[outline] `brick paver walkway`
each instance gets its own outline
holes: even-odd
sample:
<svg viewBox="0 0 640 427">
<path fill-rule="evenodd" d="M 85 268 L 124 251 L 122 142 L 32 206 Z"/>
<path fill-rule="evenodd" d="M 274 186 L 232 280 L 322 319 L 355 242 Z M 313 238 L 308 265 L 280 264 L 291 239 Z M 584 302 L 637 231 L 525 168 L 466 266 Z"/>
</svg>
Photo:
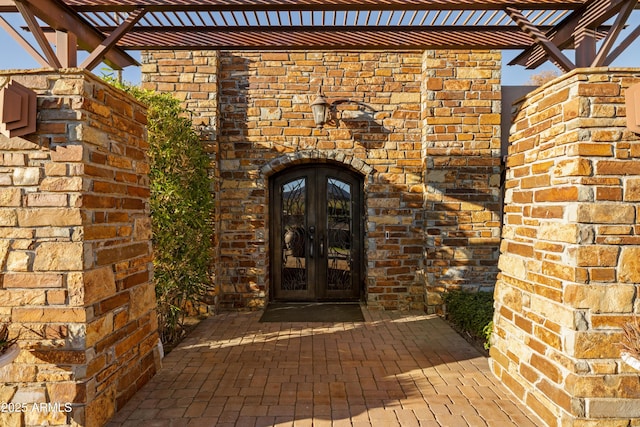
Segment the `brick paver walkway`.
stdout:
<svg viewBox="0 0 640 427">
<path fill-rule="evenodd" d="M 258 323 L 261 313 L 226 313 L 205 320 L 175 349 L 164 359 L 162 369 L 113 419 L 108 427 L 125 426 L 192 426 L 197 427 L 220 426 L 447 426 L 508 426 L 531 427 L 542 425 L 527 409 L 515 401 L 490 373 L 487 360 L 438 317 L 415 313 L 365 311 L 365 323 Z"/>
</svg>

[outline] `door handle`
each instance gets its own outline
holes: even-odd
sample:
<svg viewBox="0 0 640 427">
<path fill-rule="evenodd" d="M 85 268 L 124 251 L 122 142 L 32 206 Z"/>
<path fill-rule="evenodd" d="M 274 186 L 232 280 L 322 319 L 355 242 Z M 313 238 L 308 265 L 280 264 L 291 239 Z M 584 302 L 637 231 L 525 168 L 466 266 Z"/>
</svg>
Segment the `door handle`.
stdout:
<svg viewBox="0 0 640 427">
<path fill-rule="evenodd" d="M 321 235 L 319 239 L 319 255 L 321 258 L 324 257 L 324 236 Z"/>
<path fill-rule="evenodd" d="M 309 229 L 309 254 L 310 258 L 314 258 L 314 250 L 315 242 L 314 240 L 315 228 L 314 226 L 310 226 Z"/>
</svg>

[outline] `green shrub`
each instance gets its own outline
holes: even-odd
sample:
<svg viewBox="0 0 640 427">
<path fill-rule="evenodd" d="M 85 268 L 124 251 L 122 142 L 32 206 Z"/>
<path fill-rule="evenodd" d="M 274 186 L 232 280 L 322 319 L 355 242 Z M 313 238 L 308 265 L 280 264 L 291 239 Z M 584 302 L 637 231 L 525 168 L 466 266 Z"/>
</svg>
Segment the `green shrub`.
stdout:
<svg viewBox="0 0 640 427">
<path fill-rule="evenodd" d="M 210 179 L 208 173 L 209 158 L 204 151 L 200 141 L 178 100 L 169 94 L 143 90 L 130 85 L 119 83 L 108 77 L 108 82 L 131 94 L 148 106 L 148 132 L 150 171 L 150 205 L 153 235 L 154 259 L 154 280 L 158 306 L 159 330 L 163 342 L 171 344 L 180 339 L 184 330 L 184 321 L 189 309 L 198 305 L 211 280 L 209 268 L 211 256 L 212 225 L 210 216 L 213 208 Z"/>
<path fill-rule="evenodd" d="M 491 346 L 490 339 L 493 332 L 493 321 L 490 321 L 483 329 L 483 336 L 485 341 L 483 345 L 485 349 L 485 350 L 489 350 L 490 346 Z"/>
<path fill-rule="evenodd" d="M 476 292 L 478 293 L 465 292 L 456 290 L 447 292 L 442 296 L 446 306 L 446 318 L 458 328 L 461 332 L 469 334 L 472 338 L 483 340 L 485 349 L 489 348 L 489 341 L 493 326 L 492 320 L 494 311 L 493 304 L 493 293 L 489 292 Z"/>
</svg>

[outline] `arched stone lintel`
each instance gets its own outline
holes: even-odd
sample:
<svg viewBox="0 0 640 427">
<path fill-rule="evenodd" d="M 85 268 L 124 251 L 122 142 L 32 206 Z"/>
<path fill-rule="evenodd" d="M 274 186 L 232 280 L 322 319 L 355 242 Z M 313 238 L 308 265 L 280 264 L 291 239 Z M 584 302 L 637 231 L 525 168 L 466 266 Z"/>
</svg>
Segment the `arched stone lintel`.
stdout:
<svg viewBox="0 0 640 427">
<path fill-rule="evenodd" d="M 303 150 L 285 154 L 270 161 L 261 168 L 260 172 L 263 177 L 267 178 L 276 173 L 289 167 L 301 164 L 309 163 L 328 162 L 337 163 L 347 167 L 367 177 L 373 175 L 374 169 L 364 161 L 346 153 L 337 151 L 307 150 Z"/>
</svg>

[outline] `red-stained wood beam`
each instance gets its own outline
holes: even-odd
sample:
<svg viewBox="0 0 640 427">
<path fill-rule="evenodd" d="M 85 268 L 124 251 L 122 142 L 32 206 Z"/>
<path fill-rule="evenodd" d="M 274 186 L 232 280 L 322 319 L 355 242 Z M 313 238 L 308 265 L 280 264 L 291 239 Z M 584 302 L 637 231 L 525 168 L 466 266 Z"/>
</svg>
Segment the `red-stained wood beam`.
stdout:
<svg viewBox="0 0 640 427">
<path fill-rule="evenodd" d="M 608 66 L 621 54 L 640 36 L 640 25 L 639 25 L 630 33 L 629 33 L 625 39 L 608 55 L 603 65 Z"/>
<path fill-rule="evenodd" d="M 575 62 L 577 67 L 590 67 L 596 56 L 597 47 L 596 45 L 597 35 L 594 30 L 586 29 L 581 29 L 575 33 Z"/>
<path fill-rule="evenodd" d="M 0 26 L 4 28 L 4 30 L 40 64 L 44 67 L 50 67 L 49 62 L 25 39 L 2 17 L 0 15 Z"/>
<path fill-rule="evenodd" d="M 93 51 L 79 67 L 90 70 L 96 66 L 102 61 L 104 57 L 129 30 L 141 19 L 146 12 L 144 9 L 138 9 L 130 14 L 120 26 L 115 30 L 97 47 Z"/>
<path fill-rule="evenodd" d="M 498 28 L 493 31 L 476 27 L 439 28 L 435 27 L 407 28 L 394 26 L 382 28 L 344 27 L 261 27 L 235 27 L 217 28 L 207 27 L 183 28 L 179 31 L 169 29 L 137 27 L 124 36 L 121 43 L 132 49 L 202 49 L 275 50 L 292 49 L 408 49 L 415 50 L 447 48 L 456 49 L 485 49 L 524 48 L 531 45 L 532 39 L 515 26 Z"/>
<path fill-rule="evenodd" d="M 16 1 L 15 4 L 30 30 L 36 41 L 40 47 L 50 67 L 58 69 L 62 68 L 61 64 L 54 51 L 51 45 L 47 39 L 34 14 L 29 5 L 24 3 L 21 1 Z"/>
<path fill-rule="evenodd" d="M 280 11 L 303 10 L 327 11 L 336 10 L 473 10 L 499 10 L 508 6 L 528 10 L 542 9 L 546 10 L 563 9 L 574 9 L 582 6 L 585 0 L 329 0 L 264 0 L 258 1 L 244 0 L 113 0 L 64 0 L 68 5 L 78 11 L 131 11 L 144 6 L 149 12 L 187 10 L 198 11 Z"/>
<path fill-rule="evenodd" d="M 248 48 L 252 46 L 269 49 L 287 46 L 298 49 L 323 43 L 309 37 L 319 28 L 306 29 L 289 40 L 289 28 L 279 28 L 272 33 L 272 27 L 257 27 L 271 42 L 264 46 L 252 36 L 259 33 L 239 32 L 237 27 L 225 28 L 230 34 L 204 32 L 197 36 L 199 29 L 168 25 L 158 28 L 145 25 L 128 27 L 128 31 L 106 42 L 106 34 L 114 34 L 96 21 L 89 22 L 90 14 L 83 16 L 78 12 L 131 12 L 141 7 L 150 12 L 203 11 L 321 11 L 400 11 L 404 10 L 449 11 L 506 10 L 510 8 L 520 13 L 526 34 L 510 30 L 514 36 L 513 43 L 507 42 L 502 31 L 495 33 L 484 27 L 473 27 L 482 39 L 469 39 L 467 30 L 460 26 L 455 26 L 450 34 L 438 31 L 416 36 L 413 28 L 402 27 L 399 34 L 387 32 L 389 26 L 369 26 L 356 34 L 348 34 L 350 41 L 343 43 L 340 37 L 348 28 L 320 27 L 340 46 L 401 47 L 413 49 L 426 48 L 460 48 L 485 44 L 488 48 L 525 49 L 524 53 L 511 62 L 524 61 L 523 65 L 533 68 L 550 58 L 564 69 L 573 65 L 561 51 L 575 47 L 580 49 L 581 64 L 593 57 L 593 40 L 579 37 L 598 27 L 597 39 L 603 36 L 599 27 L 608 19 L 616 15 L 623 5 L 634 0 L 259 0 L 0 0 L 0 13 L 15 7 L 14 1 L 21 1 L 29 5 L 35 15 L 56 30 L 71 30 L 78 35 L 78 42 L 81 48 L 92 52 L 91 60 L 104 55 L 107 63 L 117 69 L 137 62 L 122 50 L 137 47 L 187 49 L 216 41 L 221 42 L 207 47 Z M 563 10 L 574 9 L 573 13 L 552 30 L 535 26 L 519 11 L 524 10 Z M 143 32 L 152 36 L 146 46 L 141 36 Z M 390 34 L 394 38 L 388 44 L 377 36 L 385 37 Z M 375 41 L 357 40 L 351 37 L 375 37 Z M 496 34 L 497 40 L 490 40 L 491 34 Z M 402 40 L 402 35 L 406 35 L 409 41 Z M 528 34 L 530 43 L 524 43 Z M 431 27 L 418 27 L 420 31 Z M 604 61 L 616 53 L 617 48 Z M 284 41 L 274 40 L 282 36 Z M 167 32 L 161 37 L 158 32 Z M 187 41 L 181 42 L 183 35 Z"/>
<path fill-rule="evenodd" d="M 599 52 L 591 65 L 593 67 L 603 66 L 614 44 L 632 12 L 638 3 L 638 0 L 627 0 L 618 14 L 612 27 L 600 48 Z"/>
<path fill-rule="evenodd" d="M 90 25 L 75 12 L 69 8 L 61 0 L 24 0 L 40 19 L 56 30 L 73 32 L 76 36 L 80 47 L 85 50 L 92 51 L 99 46 L 104 41 L 105 36 Z M 117 69 L 132 65 L 138 65 L 137 61 L 117 47 L 115 47 L 108 51 L 105 57 L 105 62 L 112 67 Z"/>
<path fill-rule="evenodd" d="M 603 24 L 609 19 L 617 14 L 626 0 L 587 0 L 583 7 L 573 12 L 552 30 L 546 33 L 546 37 L 556 46 L 563 49 L 572 44 L 576 33 L 583 29 L 597 28 Z M 546 61 L 548 57 L 545 50 L 540 46 L 536 45 L 524 51 L 510 62 L 510 65 L 522 65 L 532 69 L 537 67 Z"/>
<path fill-rule="evenodd" d="M 60 31 L 56 31 L 55 43 L 57 56 L 59 59 L 63 67 L 71 68 L 77 67 L 77 40 L 74 34 L 72 33 Z"/>
<path fill-rule="evenodd" d="M 16 9 L 14 0 L 0 0 L 0 13 L 13 12 L 17 12 L 17 9 Z"/>
<path fill-rule="evenodd" d="M 518 26 L 534 40 L 540 48 L 544 49 L 548 56 L 557 63 L 564 72 L 568 72 L 575 68 L 575 66 L 562 52 L 557 46 L 553 43 L 517 9 L 508 6 L 505 10 Z"/>
</svg>

